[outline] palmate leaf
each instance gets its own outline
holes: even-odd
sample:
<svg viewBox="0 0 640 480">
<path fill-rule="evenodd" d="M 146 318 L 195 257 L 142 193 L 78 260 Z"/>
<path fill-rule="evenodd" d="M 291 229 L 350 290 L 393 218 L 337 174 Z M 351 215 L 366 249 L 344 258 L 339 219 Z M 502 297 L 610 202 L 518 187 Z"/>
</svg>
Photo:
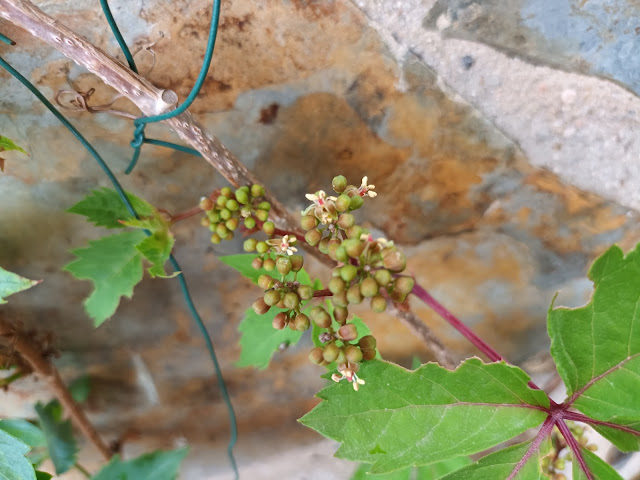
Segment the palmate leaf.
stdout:
<svg viewBox="0 0 640 480">
<path fill-rule="evenodd" d="M 115 190 L 107 188 L 103 188 L 98 190 L 94 190 L 82 200 L 67 210 L 67 212 L 86 216 L 88 220 L 98 226 L 109 228 L 123 228 L 124 226 L 121 221 L 129 220 L 133 218 L 131 214 L 126 207 L 119 195 Z M 154 207 L 145 201 L 130 193 L 126 193 L 127 196 L 137 213 L 144 217 L 154 215 L 155 211 Z"/>
<path fill-rule="evenodd" d="M 626 451 L 640 449 L 640 403 L 637 396 L 640 391 L 640 251 L 638 246 L 625 257 L 619 247 L 614 246 L 595 261 L 589 272 L 589 277 L 594 283 L 594 292 L 588 304 L 580 308 L 551 308 L 548 317 L 548 329 L 551 340 L 551 352 L 560 375 L 566 385 L 569 398 L 567 403 L 593 419 L 626 426 L 639 431 L 638 435 L 600 426 L 594 427 L 619 448 Z"/>
<path fill-rule="evenodd" d="M 114 314 L 122 296 L 131 298 L 134 286 L 139 283 L 143 276 L 142 255 L 136 247 L 146 236 L 143 231 L 131 231 L 117 234 L 89 242 L 89 247 L 73 250 L 78 259 L 64 266 L 64 270 L 69 271 L 75 278 L 92 280 L 94 286 L 94 290 L 84 303 L 86 311 L 98 326 L 108 318 Z"/>
<path fill-rule="evenodd" d="M 41 281 L 36 281 L 25 278 L 4 269 L 0 267 L 0 304 L 8 303 L 4 298 L 16 293 L 30 288 L 35 285 L 37 285 Z"/>
<path fill-rule="evenodd" d="M 61 408 L 57 400 L 44 405 L 39 402 L 34 406 L 40 420 L 40 424 L 46 438 L 49 454 L 56 470 L 56 474 L 60 475 L 73 467 L 77 459 L 78 446 L 73 435 L 71 420 L 62 420 Z"/>
<path fill-rule="evenodd" d="M 4 480 L 36 480 L 35 472 L 32 465 L 25 455 L 29 452 L 30 448 L 27 444 L 21 441 L 3 430 L 0 430 L 0 477 Z"/>
<path fill-rule="evenodd" d="M 183 448 L 175 451 L 158 451 L 143 455 L 132 460 L 126 461 L 122 461 L 117 454 L 112 458 L 108 464 L 92 477 L 93 480 L 176 480 L 179 466 L 187 453 L 187 449 Z"/>
<path fill-rule="evenodd" d="M 426 364 L 412 372 L 390 363 L 376 360 L 362 364 L 359 374 L 367 383 L 356 393 L 349 384 L 334 384 L 319 392 L 318 397 L 325 400 L 299 420 L 323 435 L 343 443 L 335 455 L 347 459 L 372 464 L 372 473 L 384 473 L 415 465 L 426 465 L 458 456 L 472 454 L 494 446 L 542 423 L 547 415 L 541 408 L 548 408 L 549 402 L 544 392 L 528 388 L 529 377 L 519 368 L 502 363 L 484 364 L 477 357 L 464 362 L 453 372 L 432 363 Z"/>
</svg>

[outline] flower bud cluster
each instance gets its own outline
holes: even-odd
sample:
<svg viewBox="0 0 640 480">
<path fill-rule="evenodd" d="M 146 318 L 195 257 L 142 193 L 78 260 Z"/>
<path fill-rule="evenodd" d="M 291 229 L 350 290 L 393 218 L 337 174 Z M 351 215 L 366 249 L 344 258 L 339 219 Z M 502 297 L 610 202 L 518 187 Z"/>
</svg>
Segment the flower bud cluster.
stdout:
<svg viewBox="0 0 640 480">
<path fill-rule="evenodd" d="M 202 198 L 199 205 L 206 215 L 201 221 L 202 225 L 208 227 L 212 233 L 211 242 L 217 244 L 224 240 L 231 240 L 234 236 L 234 231 L 242 225 L 246 230 L 252 230 L 256 228 L 257 222 L 272 223 L 268 221 L 269 212 L 271 207 L 270 203 L 264 200 L 264 188 L 260 185 L 255 184 L 250 186 L 243 186 L 234 191 L 230 187 L 225 187 L 207 197 Z"/>
<path fill-rule="evenodd" d="M 566 480 L 566 476 L 562 472 L 566 466 L 566 462 L 573 462 L 573 456 L 571 451 L 565 452 L 567 449 L 567 445 L 566 441 L 558 429 L 554 427 L 552 435 L 552 442 L 553 448 L 550 454 L 541 459 L 541 463 L 542 471 L 553 480 Z M 597 451 L 597 445 L 588 443 L 588 438 L 586 434 L 585 427 L 577 425 L 572 421 L 565 421 L 571 433 L 581 446 L 593 451 Z"/>
</svg>

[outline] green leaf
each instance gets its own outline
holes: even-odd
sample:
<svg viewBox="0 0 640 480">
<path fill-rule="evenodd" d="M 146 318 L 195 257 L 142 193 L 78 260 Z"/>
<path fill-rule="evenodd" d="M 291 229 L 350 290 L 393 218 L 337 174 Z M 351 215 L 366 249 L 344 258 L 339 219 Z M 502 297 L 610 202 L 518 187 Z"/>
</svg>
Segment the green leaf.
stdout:
<svg viewBox="0 0 640 480">
<path fill-rule="evenodd" d="M 50 474 L 49 473 L 40 471 L 36 471 L 36 480 L 49 480 L 54 477 Z"/>
<path fill-rule="evenodd" d="M 0 477 L 4 480 L 35 480 L 36 478 L 33 467 L 25 455 L 29 452 L 30 448 L 29 446 L 3 430 L 0 430 Z"/>
<path fill-rule="evenodd" d="M 594 480 L 623 480 L 621 476 L 608 464 L 603 460 L 592 452 L 585 448 L 581 447 L 581 452 L 589 469 L 593 475 Z M 574 460 L 572 466 L 573 480 L 587 480 L 586 476 L 579 466 L 578 462 Z"/>
<path fill-rule="evenodd" d="M 462 468 L 449 475 L 442 477 L 442 480 L 473 480 L 504 479 L 508 478 L 518 464 L 526 454 L 530 447 L 532 442 L 531 441 L 505 448 L 482 458 L 477 462 L 464 468 Z M 549 480 L 549 476 L 543 473 L 541 466 L 541 459 L 552 453 L 552 446 L 551 441 L 547 438 L 540 446 L 537 452 L 532 455 L 515 477 L 514 480 Z"/>
<path fill-rule="evenodd" d="M 477 357 L 464 362 L 454 371 L 447 370 L 436 364 L 429 363 L 412 372 L 390 363 L 378 360 L 363 363 L 358 374 L 368 382 L 356 393 L 348 383 L 334 384 L 320 391 L 318 397 L 325 400 L 299 420 L 323 435 L 343 443 L 335 455 L 350 460 L 373 464 L 372 473 L 383 473 L 414 465 L 425 465 L 462 455 L 469 455 L 491 447 L 538 425 L 546 418 L 546 413 L 539 408 L 548 408 L 549 400 L 543 392 L 528 387 L 529 376 L 519 368 L 501 363 L 483 364 Z"/>
<path fill-rule="evenodd" d="M 288 326 L 282 330 L 276 330 L 272 325 L 272 321 L 276 314 L 285 310 L 272 307 L 265 315 L 259 315 L 254 312 L 252 308 L 247 310 L 244 318 L 237 329 L 242 334 L 240 342 L 241 350 L 241 354 L 240 358 L 236 364 L 239 367 L 253 366 L 259 369 L 264 369 L 268 366 L 273 354 L 277 351 L 282 343 L 293 345 L 299 341 L 303 333 L 298 331 L 292 331 Z"/>
<path fill-rule="evenodd" d="M 144 231 L 131 231 L 105 237 L 89 242 L 89 247 L 74 250 L 73 253 L 79 258 L 63 268 L 79 279 L 87 279 L 93 281 L 94 289 L 84 303 L 86 311 L 98 326 L 108 318 L 114 314 L 122 296 L 131 298 L 134 286 L 142 279 L 143 273 L 141 260 L 142 256 L 136 247 L 145 237 Z"/>
<path fill-rule="evenodd" d="M 411 467 L 392 472 L 380 474 L 370 474 L 371 465 L 361 465 L 350 480 L 436 480 L 447 474 L 455 471 L 471 463 L 471 460 L 467 457 L 456 457 L 449 460 L 432 464 L 427 466 L 417 467 Z"/>
<path fill-rule="evenodd" d="M 0 136 L 0 152 L 5 151 L 16 151 L 20 152 L 24 154 L 28 154 L 27 153 L 24 149 L 17 145 L 10 139 L 6 137 L 2 136 Z"/>
<path fill-rule="evenodd" d="M 445 475 L 455 471 L 472 463 L 469 457 L 461 456 L 426 466 L 418 467 L 417 469 L 415 480 L 435 480 L 439 479 Z"/>
<path fill-rule="evenodd" d="M 78 449 L 72 430 L 72 426 L 70 420 L 61 421 L 59 403 L 55 401 L 45 405 L 39 402 L 35 405 L 35 409 L 40 421 L 41 427 L 45 435 L 50 456 L 55 466 L 56 474 L 60 475 L 72 468 L 77 460 L 76 458 Z"/>
<path fill-rule="evenodd" d="M 187 448 L 173 451 L 157 451 L 143 455 L 132 460 L 126 461 L 122 461 L 117 454 L 111 459 L 109 463 L 94 476 L 91 480 L 173 480 L 177 478 L 179 466 L 187 453 Z"/>
<path fill-rule="evenodd" d="M 40 428 L 24 419 L 2 419 L 0 422 L 0 429 L 20 440 L 32 448 L 41 447 L 46 445 L 46 439 L 44 433 Z"/>
<path fill-rule="evenodd" d="M 124 226 L 119 220 L 128 220 L 134 218 L 129 212 L 119 195 L 115 190 L 107 188 L 93 191 L 82 200 L 67 210 L 67 212 L 86 216 L 88 220 L 98 226 L 109 228 L 123 228 Z M 156 211 L 152 205 L 130 193 L 127 192 L 127 196 L 137 213 L 141 216 L 145 217 L 154 215 Z"/>
<path fill-rule="evenodd" d="M 89 376 L 85 375 L 77 378 L 69 384 L 68 389 L 74 400 L 78 403 L 84 403 L 88 399 L 91 387 L 90 380 Z"/>
<path fill-rule="evenodd" d="M 637 394 L 640 390 L 640 251 L 638 247 L 625 256 L 618 246 L 614 246 L 595 261 L 589 272 L 589 277 L 594 283 L 594 292 L 588 304 L 580 308 L 551 308 L 548 317 L 548 329 L 551 340 L 551 352 L 560 375 L 565 383 L 569 398 L 566 402 L 594 419 L 627 426 L 639 431 L 639 436 L 605 427 L 596 428 L 619 448 L 626 451 L 640 448 L 640 404 L 637 400 Z"/>
<path fill-rule="evenodd" d="M 169 277 L 165 272 L 164 265 L 169 258 L 175 242 L 174 236 L 167 230 L 163 231 L 158 231 L 147 237 L 136 245 L 137 250 L 153 265 L 148 270 L 149 274 L 153 277 L 172 278 L 181 272 L 176 272 Z"/>
<path fill-rule="evenodd" d="M 3 298 L 18 292 L 28 289 L 42 281 L 30 280 L 8 271 L 0 267 L 0 305 L 8 302 Z"/>
</svg>

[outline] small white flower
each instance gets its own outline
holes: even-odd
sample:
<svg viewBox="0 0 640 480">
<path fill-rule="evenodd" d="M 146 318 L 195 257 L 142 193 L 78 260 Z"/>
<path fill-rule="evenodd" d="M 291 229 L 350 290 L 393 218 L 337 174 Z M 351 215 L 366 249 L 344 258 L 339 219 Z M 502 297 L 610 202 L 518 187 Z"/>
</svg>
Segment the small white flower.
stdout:
<svg viewBox="0 0 640 480">
<path fill-rule="evenodd" d="M 394 244 L 393 241 L 390 241 L 385 238 L 381 237 L 376 239 L 375 240 L 371 234 L 361 234 L 360 239 L 360 240 L 370 242 L 376 242 L 383 248 L 395 245 Z"/>
<path fill-rule="evenodd" d="M 323 189 L 313 194 L 306 194 L 305 197 L 309 200 L 313 202 L 317 206 L 324 207 L 327 200 L 335 201 L 338 197 L 331 196 L 327 196 Z"/>
<path fill-rule="evenodd" d="M 361 185 L 358 189 L 358 194 L 362 197 L 366 196 L 367 195 L 372 198 L 376 196 L 378 194 L 376 193 L 371 190 L 375 189 L 375 185 L 368 185 L 368 178 L 369 177 L 365 176 L 362 179 Z"/>
<path fill-rule="evenodd" d="M 338 367 L 338 373 L 334 373 L 330 378 L 335 382 L 339 382 L 344 379 L 345 379 L 352 384 L 355 391 L 358 391 L 360 385 L 364 385 L 365 381 L 357 376 L 356 371 L 358 368 L 357 364 L 340 364 Z"/>
<path fill-rule="evenodd" d="M 285 252 L 291 256 L 295 252 L 297 252 L 297 248 L 293 247 L 292 244 L 296 242 L 297 238 L 291 235 L 285 235 L 281 240 L 279 247 L 280 251 L 284 253 Z"/>
</svg>

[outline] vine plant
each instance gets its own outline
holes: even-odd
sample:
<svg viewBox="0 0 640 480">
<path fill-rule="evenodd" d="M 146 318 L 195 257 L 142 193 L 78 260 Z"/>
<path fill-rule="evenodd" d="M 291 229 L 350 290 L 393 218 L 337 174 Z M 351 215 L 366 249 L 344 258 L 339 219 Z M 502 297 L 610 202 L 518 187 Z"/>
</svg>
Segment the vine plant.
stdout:
<svg viewBox="0 0 640 480">
<path fill-rule="evenodd" d="M 245 253 L 220 259 L 259 285 L 265 292 L 252 304 L 239 328 L 242 334 L 240 366 L 266 367 L 281 344 L 298 342 L 305 330 L 311 330 L 310 361 L 324 368 L 330 384 L 317 394 L 322 401 L 299 422 L 340 443 L 337 456 L 363 464 L 354 477 L 490 480 L 562 479 L 566 460 L 570 460 L 573 479 L 604 480 L 621 478 L 614 469 L 592 452 L 576 422 L 589 425 L 623 451 L 640 450 L 640 317 L 636 311 L 640 300 L 640 245 L 626 255 L 615 245 L 595 261 L 588 274 L 595 286 L 591 300 L 581 308 L 549 307 L 547 322 L 552 357 L 568 394 L 559 404 L 533 383 L 525 371 L 510 364 L 405 273 L 406 257 L 392 241 L 375 237 L 356 222 L 354 212 L 377 195 L 367 177 L 353 184 L 340 174 L 332 179 L 333 196 L 321 190 L 307 195 L 310 204 L 295 224 L 279 202 L 216 140 L 208 137 L 187 112 L 167 121 L 232 183 L 205 196 L 191 210 L 174 216 L 119 188 L 96 190 L 68 210 L 101 227 L 119 231 L 73 251 L 77 258 L 64 268 L 76 278 L 90 280 L 94 287 L 84 307 L 97 326 L 114 314 L 122 296 L 131 297 L 146 268 L 151 277 L 182 277 L 171 257 L 174 241 L 171 228 L 175 222 L 199 215 L 214 244 L 243 234 Z M 16 420 L 0 420 L 0 474 L 17 479 L 50 478 L 34 469 L 43 458 L 35 454 L 45 447 L 59 474 L 76 464 L 70 424 L 62 419 L 60 405 L 95 444 L 101 442 L 68 389 L 62 383 L 46 351 L 25 340 L 16 344 L 17 355 L 5 363 L 19 373 L 30 369 L 50 377 L 60 402 L 38 407 L 39 424 Z M 373 311 L 395 310 L 419 332 L 426 328 L 410 314 L 409 295 L 427 304 L 477 347 L 490 363 L 472 357 L 453 367 L 446 353 L 437 354 L 441 364 L 429 363 L 408 370 L 382 359 L 366 322 L 349 311 L 350 306 L 367 301 Z M 66 52 L 92 52 L 74 58 L 135 101 L 146 115 L 160 114 L 157 99 L 162 99 L 164 107 L 176 102 L 171 95 L 160 91 L 56 22 L 42 20 L 47 16 L 23 0 L 0 0 L 0 14 Z M 101 448 L 110 463 L 92 478 L 103 480 L 118 478 L 174 478 L 185 451 L 157 452 L 126 462 L 113 455 L 115 449 Z M 302 248 L 333 267 L 326 288 L 303 270 Z M 37 283 L 0 269 L 0 300 Z M 468 458 L 536 428 L 533 439 L 497 450 L 472 464 Z M 22 340 L 25 336 L 17 324 L 0 318 L 0 335 Z M 22 150 L 1 136 L 0 149 Z M 422 335 L 438 353 L 443 349 L 433 338 Z M 172 275 L 164 270 L 167 261 L 173 264 Z"/>
</svg>

